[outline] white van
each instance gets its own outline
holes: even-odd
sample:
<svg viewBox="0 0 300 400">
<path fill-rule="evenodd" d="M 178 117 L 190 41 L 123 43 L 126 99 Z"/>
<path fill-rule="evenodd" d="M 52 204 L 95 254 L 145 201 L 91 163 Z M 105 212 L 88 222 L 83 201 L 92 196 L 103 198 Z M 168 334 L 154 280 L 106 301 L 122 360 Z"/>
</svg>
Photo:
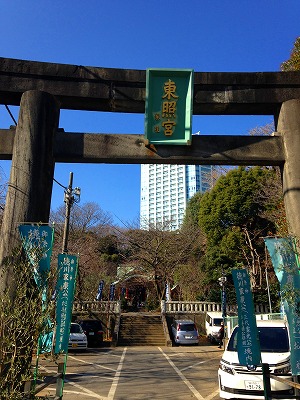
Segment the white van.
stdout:
<svg viewBox="0 0 300 400">
<path fill-rule="evenodd" d="M 239 363 L 237 348 L 237 337 L 238 327 L 235 327 L 231 335 L 224 353 L 220 362 L 218 373 L 219 386 L 221 399 L 265 399 L 262 370 L 262 366 L 244 366 Z M 257 325 L 260 343 L 262 363 L 268 363 L 271 374 L 277 375 L 282 378 L 291 380 L 290 361 L 289 340 L 288 329 L 284 320 L 258 320 Z M 272 396 L 283 399 L 291 398 L 294 393 L 293 388 L 286 384 L 270 378 Z"/>
<path fill-rule="evenodd" d="M 221 323 L 223 322 L 222 313 L 220 312 L 207 312 L 206 317 L 205 323 L 206 335 L 209 340 L 211 343 L 218 342 L 218 333 L 221 327 Z"/>
</svg>

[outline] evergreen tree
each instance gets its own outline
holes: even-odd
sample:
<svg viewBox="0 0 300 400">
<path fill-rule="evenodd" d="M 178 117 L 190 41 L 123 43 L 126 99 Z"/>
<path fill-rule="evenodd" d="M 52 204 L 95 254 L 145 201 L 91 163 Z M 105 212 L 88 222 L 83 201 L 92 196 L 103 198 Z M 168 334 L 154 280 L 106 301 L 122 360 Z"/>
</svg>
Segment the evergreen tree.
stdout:
<svg viewBox="0 0 300 400">
<path fill-rule="evenodd" d="M 206 256 L 202 267 L 207 273 L 207 280 L 216 281 L 222 271 L 229 271 L 240 264 L 248 269 L 253 289 L 256 290 L 262 287 L 264 271 L 263 264 L 265 247 L 262 237 L 276 234 L 276 227 L 273 219 L 268 217 L 268 213 L 278 207 L 278 196 L 263 199 L 259 194 L 278 177 L 273 169 L 258 167 L 251 168 L 239 167 L 220 178 L 215 186 L 211 191 L 204 194 L 199 205 L 199 225 L 205 234 L 207 241 Z"/>
<path fill-rule="evenodd" d="M 300 37 L 298 37 L 295 41 L 293 49 L 292 49 L 290 58 L 286 61 L 281 64 L 281 70 L 284 71 L 300 71 Z"/>
</svg>

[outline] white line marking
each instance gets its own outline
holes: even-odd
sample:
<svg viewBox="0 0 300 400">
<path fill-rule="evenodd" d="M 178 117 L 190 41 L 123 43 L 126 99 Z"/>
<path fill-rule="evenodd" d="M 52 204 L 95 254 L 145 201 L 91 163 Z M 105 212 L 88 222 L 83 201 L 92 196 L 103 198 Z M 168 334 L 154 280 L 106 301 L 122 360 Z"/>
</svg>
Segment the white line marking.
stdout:
<svg viewBox="0 0 300 400">
<path fill-rule="evenodd" d="M 174 353 L 176 352 L 172 353 L 168 356 L 171 357 L 175 357 L 173 356 L 178 357 L 184 357 L 185 355 L 185 354 L 181 352 L 179 353 Z"/>
<path fill-rule="evenodd" d="M 182 380 L 191 391 L 197 399 L 201 400 L 205 400 L 201 395 L 195 388 L 185 377 L 172 361 L 168 356 L 168 355 L 164 353 L 162 349 L 159 346 L 158 348 L 165 357 L 169 363 L 173 368 Z"/>
<path fill-rule="evenodd" d="M 107 400 L 107 398 L 103 397 L 95 397 L 99 395 L 94 394 L 96 393 L 91 392 L 90 394 L 88 393 L 83 394 L 82 391 L 78 392 L 80 391 L 65 390 L 64 388 L 63 393 L 64 394 L 73 394 L 86 396 L 95 398 L 105 400 Z M 56 389 L 54 388 L 50 388 L 46 390 L 52 391 L 56 391 Z"/>
<path fill-rule="evenodd" d="M 84 372 L 82 373 L 73 372 L 69 372 L 65 374 L 69 376 L 75 375 L 78 376 L 88 376 L 90 378 L 97 378 L 95 377 L 99 378 L 99 375 L 90 375 Z"/>
<path fill-rule="evenodd" d="M 101 375 L 97 375 L 95 376 L 88 376 L 89 380 L 91 378 L 97 378 L 98 381 L 113 381 L 114 378 L 112 377 L 106 377 Z M 86 374 L 82 374 L 79 376 L 87 377 L 87 375 Z M 77 376 L 79 375 L 78 373 Z M 67 375 L 69 375 L 68 373 Z"/>
<path fill-rule="evenodd" d="M 196 363 L 193 365 L 191 365 L 187 367 L 181 369 L 181 371 L 183 371 L 194 368 L 196 366 L 204 363 L 207 361 L 203 361 Z"/>
<path fill-rule="evenodd" d="M 79 389 L 86 394 L 88 394 L 90 396 L 100 400 L 107 400 L 107 398 L 105 397 L 103 397 L 92 391 L 87 389 L 80 385 L 70 381 L 66 379 L 65 378 L 65 383 L 67 383 Z"/>
<path fill-rule="evenodd" d="M 209 362 L 215 360 L 215 358 L 211 358 L 213 359 L 204 360 L 199 362 L 187 367 L 181 369 L 181 371 L 188 370 L 186 369 L 191 369 L 198 365 L 203 364 L 207 362 Z"/>
<path fill-rule="evenodd" d="M 96 393 L 83 387 L 80 385 L 70 381 L 66 379 L 65 378 L 64 382 L 69 384 L 81 390 L 80 395 L 83 392 L 88 395 L 97 399 L 102 400 L 107 400 L 107 398 L 105 397 L 100 396 Z M 44 367 L 40 367 L 47 372 L 53 372 Z M 48 388 L 47 390 L 49 390 Z"/>
<path fill-rule="evenodd" d="M 76 361 L 78 361 L 89 365 L 93 365 L 98 367 L 99 368 L 105 369 L 116 372 L 116 369 L 111 368 L 103 366 L 103 365 L 96 363 L 89 362 L 78 358 L 77 357 L 69 356 L 67 357 L 70 358 Z M 70 368 L 72 368 L 72 366 L 67 366 Z"/>
<path fill-rule="evenodd" d="M 217 390 L 205 398 L 205 400 L 211 400 L 212 399 L 219 394 L 219 389 L 217 389 Z"/>
<path fill-rule="evenodd" d="M 82 373 L 80 374 L 75 372 L 71 373 L 73 372 L 68 372 L 66 375 L 70 377 L 73 375 L 85 377 L 89 376 L 88 377 L 89 379 L 93 378 L 97 378 L 98 379 L 112 381 L 113 379 L 113 377 L 106 377 L 99 375 L 101 376 L 97 375 L 87 375 L 86 373 Z"/>
<path fill-rule="evenodd" d="M 116 390 L 121 372 L 123 365 L 124 360 L 127 349 L 127 347 L 125 347 L 120 360 L 112 385 L 108 394 L 107 400 L 113 400 Z"/>
</svg>

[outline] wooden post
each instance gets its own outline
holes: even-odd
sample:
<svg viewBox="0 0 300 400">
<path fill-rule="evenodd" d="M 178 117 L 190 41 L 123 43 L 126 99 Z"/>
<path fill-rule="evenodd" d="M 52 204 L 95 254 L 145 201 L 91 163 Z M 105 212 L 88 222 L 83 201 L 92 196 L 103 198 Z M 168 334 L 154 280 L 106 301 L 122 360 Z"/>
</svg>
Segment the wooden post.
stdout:
<svg viewBox="0 0 300 400">
<path fill-rule="evenodd" d="M 48 223 L 49 219 L 53 179 L 54 169 L 54 160 L 53 153 L 54 135 L 57 131 L 59 116 L 59 104 L 51 94 L 39 91 L 28 91 L 23 94 L 21 99 L 19 116 L 14 143 L 11 171 L 0 237 L 0 271 L 2 275 L 0 282 L 0 293 L 10 286 L 11 271 L 3 269 L 5 259 L 11 255 L 14 248 L 20 244 L 18 225 L 23 222 Z"/>
</svg>

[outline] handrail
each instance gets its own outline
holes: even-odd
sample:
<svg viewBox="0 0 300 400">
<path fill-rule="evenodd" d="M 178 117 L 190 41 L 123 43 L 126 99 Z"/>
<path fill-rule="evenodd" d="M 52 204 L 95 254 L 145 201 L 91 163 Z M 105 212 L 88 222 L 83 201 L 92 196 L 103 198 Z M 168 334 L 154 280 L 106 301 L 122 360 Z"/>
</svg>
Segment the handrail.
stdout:
<svg viewBox="0 0 300 400">
<path fill-rule="evenodd" d="M 73 304 L 73 313 L 96 312 L 101 313 L 116 314 L 120 314 L 121 312 L 121 303 L 118 299 L 117 301 L 75 301 Z"/>
<path fill-rule="evenodd" d="M 221 312 L 222 312 L 222 307 L 221 303 L 197 301 L 169 301 L 161 300 L 161 314 L 189 313 Z M 113 314 L 120 314 L 122 310 L 121 309 L 121 300 L 115 301 L 75 301 L 73 304 L 73 314 L 89 312 Z M 267 305 L 255 305 L 255 313 L 265 313 L 269 312 Z M 228 314 L 233 313 L 237 313 L 237 305 L 227 305 L 226 309 Z"/>
<path fill-rule="evenodd" d="M 215 312 L 222 312 L 222 304 L 220 303 L 211 302 L 191 301 L 166 301 L 162 300 L 161 305 L 161 312 L 166 314 L 185 313 L 194 313 Z M 268 307 L 264 305 L 255 305 L 255 313 L 264 313 L 268 312 Z M 227 314 L 233 313 L 237 313 L 237 304 L 231 305 L 228 304 L 226 307 Z"/>
</svg>

